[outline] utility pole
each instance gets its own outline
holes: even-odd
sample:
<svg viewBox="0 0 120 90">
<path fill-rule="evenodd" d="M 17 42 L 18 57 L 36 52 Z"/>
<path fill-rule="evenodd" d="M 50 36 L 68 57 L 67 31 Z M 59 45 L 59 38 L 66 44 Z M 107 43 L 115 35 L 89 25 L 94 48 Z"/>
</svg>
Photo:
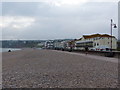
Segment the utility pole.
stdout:
<svg viewBox="0 0 120 90">
<path fill-rule="evenodd" d="M 114 25 L 114 28 L 117 28 L 116 24 L 113 24 L 113 20 L 111 18 L 111 52 L 112 50 L 112 37 L 113 39 L 112 33 L 112 29 Z"/>
</svg>

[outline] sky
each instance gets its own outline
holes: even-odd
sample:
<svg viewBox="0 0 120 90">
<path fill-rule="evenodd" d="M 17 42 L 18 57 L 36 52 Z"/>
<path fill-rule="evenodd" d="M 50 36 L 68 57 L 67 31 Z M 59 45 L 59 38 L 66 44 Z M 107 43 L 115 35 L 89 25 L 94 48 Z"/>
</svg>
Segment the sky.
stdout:
<svg viewBox="0 0 120 90">
<path fill-rule="evenodd" d="M 0 28 L 2 28 L 2 39 L 5 40 L 44 40 L 53 39 L 77 39 L 82 37 L 82 35 L 87 35 L 99 33 L 102 34 L 110 34 L 110 20 L 113 19 L 113 23 L 117 24 L 118 26 L 118 3 L 116 2 L 90 2 L 90 0 L 41 0 L 38 2 L 4 2 L 0 3 L 1 6 L 2 4 L 2 16 L 0 13 Z M 118 35 L 118 29 L 113 29 L 113 34 L 117 39 Z"/>
</svg>

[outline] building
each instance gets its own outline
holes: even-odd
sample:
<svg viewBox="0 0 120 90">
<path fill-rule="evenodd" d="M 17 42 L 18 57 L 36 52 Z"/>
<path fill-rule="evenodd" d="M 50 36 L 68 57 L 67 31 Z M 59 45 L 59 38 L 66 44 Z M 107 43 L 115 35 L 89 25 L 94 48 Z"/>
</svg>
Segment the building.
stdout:
<svg viewBox="0 0 120 90">
<path fill-rule="evenodd" d="M 59 50 L 61 50 L 63 47 L 62 42 L 64 41 L 58 40 L 54 42 L 54 49 Z"/>
<path fill-rule="evenodd" d="M 41 42 L 37 44 L 37 47 L 44 48 L 45 46 L 45 42 Z"/>
<path fill-rule="evenodd" d="M 117 39 L 113 36 L 111 36 L 107 34 L 95 34 L 91 35 L 83 35 L 83 37 L 76 41 L 75 42 L 75 48 L 73 49 L 81 49 L 81 50 L 86 48 L 84 47 L 88 47 L 90 51 L 91 50 L 104 50 L 111 49 L 111 37 L 112 39 L 112 49 L 116 50 L 117 48 Z"/>
<path fill-rule="evenodd" d="M 45 44 L 45 48 L 48 49 L 53 49 L 54 47 L 54 41 L 50 40 L 48 41 L 46 41 Z"/>
<path fill-rule="evenodd" d="M 55 41 L 54 44 L 54 48 L 58 50 L 67 50 L 69 47 L 69 42 L 72 40 L 57 40 L 59 41 Z"/>
</svg>

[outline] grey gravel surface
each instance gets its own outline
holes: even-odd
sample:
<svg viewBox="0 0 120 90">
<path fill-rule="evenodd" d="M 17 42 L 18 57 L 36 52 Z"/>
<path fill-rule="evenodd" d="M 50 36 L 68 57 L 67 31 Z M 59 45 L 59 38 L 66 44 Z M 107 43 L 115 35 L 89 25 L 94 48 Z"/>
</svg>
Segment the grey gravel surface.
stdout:
<svg viewBox="0 0 120 90">
<path fill-rule="evenodd" d="M 2 77 L 3 81 L 3 88 L 116 88 L 118 83 L 118 64 L 116 63 L 111 62 L 102 60 L 98 60 L 93 58 L 90 58 L 86 56 L 83 56 L 61 52 L 57 51 L 49 50 L 43 50 L 29 49 L 25 49 L 25 50 L 10 52 L 3 53 L 2 67 L 3 73 Z"/>
</svg>

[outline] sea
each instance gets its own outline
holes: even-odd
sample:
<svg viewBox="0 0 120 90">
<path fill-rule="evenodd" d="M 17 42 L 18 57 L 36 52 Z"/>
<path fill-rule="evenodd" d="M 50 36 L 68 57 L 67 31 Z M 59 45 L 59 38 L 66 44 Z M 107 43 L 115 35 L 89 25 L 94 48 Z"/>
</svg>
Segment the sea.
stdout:
<svg viewBox="0 0 120 90">
<path fill-rule="evenodd" d="M 0 48 L 0 52 L 8 52 L 8 50 L 15 51 L 20 50 L 22 49 L 16 48 Z"/>
<path fill-rule="evenodd" d="M 19 48 L 0 48 L 0 52 L 8 52 L 9 50 L 13 51 L 22 50 L 22 47 L 21 49 Z M 35 49 L 41 50 L 43 48 L 32 48 Z"/>
</svg>

